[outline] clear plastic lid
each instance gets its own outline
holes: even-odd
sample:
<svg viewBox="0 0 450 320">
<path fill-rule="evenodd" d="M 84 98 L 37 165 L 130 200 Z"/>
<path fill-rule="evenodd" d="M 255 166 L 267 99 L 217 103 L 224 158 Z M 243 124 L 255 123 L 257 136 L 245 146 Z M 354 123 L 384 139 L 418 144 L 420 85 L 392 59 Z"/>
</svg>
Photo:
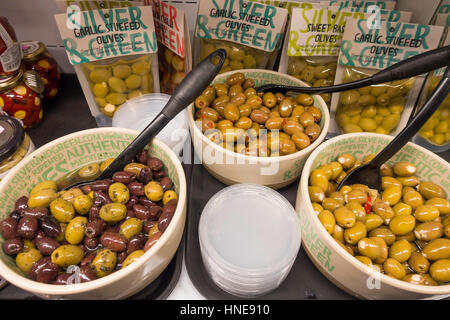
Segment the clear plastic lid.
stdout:
<svg viewBox="0 0 450 320">
<path fill-rule="evenodd" d="M 199 237 L 203 260 L 208 271 L 214 280 L 228 291 L 251 294 L 276 288 L 288 273 L 296 257 L 300 247 L 301 241 L 300 223 L 295 210 L 287 200 L 277 192 L 267 187 L 253 184 L 240 184 L 225 188 L 212 197 L 205 207 L 201 216 L 199 226 Z"/>
<path fill-rule="evenodd" d="M 112 120 L 112 126 L 115 127 L 130 128 L 141 132 L 156 116 L 164 107 L 170 98 L 171 95 L 156 93 L 155 93 L 138 96 L 124 103 L 115 113 Z M 188 136 L 189 130 L 187 119 L 187 114 L 186 110 L 183 110 L 161 130 L 161 132 L 156 136 L 176 152 L 181 151 L 183 145 Z"/>
</svg>

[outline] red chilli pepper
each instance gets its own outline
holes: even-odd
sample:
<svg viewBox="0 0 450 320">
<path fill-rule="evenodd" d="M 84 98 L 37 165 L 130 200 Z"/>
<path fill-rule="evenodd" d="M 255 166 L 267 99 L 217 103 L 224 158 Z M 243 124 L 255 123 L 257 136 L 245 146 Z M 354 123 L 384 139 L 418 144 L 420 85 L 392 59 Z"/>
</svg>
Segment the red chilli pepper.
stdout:
<svg viewBox="0 0 450 320">
<path fill-rule="evenodd" d="M 371 198 L 369 194 L 368 197 L 368 199 L 366 203 L 365 202 L 364 207 L 366 214 L 369 214 L 371 210 L 372 204 Z"/>
</svg>

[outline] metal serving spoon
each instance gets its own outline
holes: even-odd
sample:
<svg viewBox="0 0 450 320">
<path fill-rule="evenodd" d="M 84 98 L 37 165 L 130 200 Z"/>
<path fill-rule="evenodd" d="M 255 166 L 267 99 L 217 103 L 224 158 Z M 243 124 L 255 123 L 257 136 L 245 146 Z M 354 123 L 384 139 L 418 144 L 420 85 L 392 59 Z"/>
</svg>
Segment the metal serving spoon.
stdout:
<svg viewBox="0 0 450 320">
<path fill-rule="evenodd" d="M 275 84 L 267 84 L 255 88 L 257 92 L 265 92 L 267 91 L 285 93 L 289 91 L 304 93 L 315 94 L 330 93 L 343 91 L 384 83 L 389 81 L 398 80 L 415 76 L 437 69 L 447 66 L 448 61 L 450 61 L 450 45 L 420 54 L 404 60 L 389 67 L 369 77 L 355 81 L 331 86 L 317 87 L 308 87 L 290 86 Z"/>
<path fill-rule="evenodd" d="M 127 164 L 131 162 L 138 153 L 179 113 L 195 100 L 210 84 L 215 77 L 219 72 L 226 58 L 226 51 L 223 49 L 219 49 L 208 56 L 197 65 L 192 71 L 188 73 L 180 84 L 176 89 L 164 108 L 153 120 L 114 160 L 100 175 L 87 178 L 87 179 L 80 178 L 80 180 L 70 183 L 70 185 L 61 187 L 67 190 L 73 187 L 87 184 L 96 180 L 103 180 L 111 177 L 115 171 L 120 171 Z"/>
<path fill-rule="evenodd" d="M 404 129 L 383 149 L 371 161 L 356 168 L 347 175 L 341 182 L 338 187 L 338 191 L 343 185 L 351 185 L 356 183 L 366 185 L 370 188 L 380 190 L 381 188 L 381 177 L 379 173 L 380 167 L 402 148 L 419 130 L 433 114 L 444 100 L 450 91 L 450 65 L 449 60 L 446 61 L 447 67 L 443 77 L 436 89 L 420 111 Z"/>
</svg>

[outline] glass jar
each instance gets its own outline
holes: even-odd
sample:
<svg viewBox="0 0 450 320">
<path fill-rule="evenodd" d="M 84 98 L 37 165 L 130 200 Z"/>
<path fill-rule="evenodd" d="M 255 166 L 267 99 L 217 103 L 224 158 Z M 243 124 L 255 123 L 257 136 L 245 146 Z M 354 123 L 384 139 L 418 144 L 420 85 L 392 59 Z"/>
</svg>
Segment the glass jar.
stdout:
<svg viewBox="0 0 450 320">
<path fill-rule="evenodd" d="M 41 94 L 44 88 L 42 81 L 39 75 L 36 71 L 31 70 L 23 72 L 23 69 L 19 69 L 15 74 L 7 76 L 0 76 L 0 107 L 11 116 L 21 120 L 24 128 L 29 128 L 35 126 L 40 123 L 43 117 Z"/>
<path fill-rule="evenodd" d="M 50 99 L 56 97 L 60 90 L 60 76 L 59 67 L 55 59 L 48 51 L 44 44 L 38 41 L 23 41 L 21 44 L 23 55 L 22 60 L 27 70 L 35 70 L 41 76 L 44 86 L 43 97 L 46 99 Z"/>
<path fill-rule="evenodd" d="M 15 32 L 13 28 L 8 21 L 6 17 L 0 16 L 0 75 L 10 75 L 15 73 L 20 67 L 22 54 L 20 45 L 17 40 Z"/>
<path fill-rule="evenodd" d="M 21 122 L 14 118 L 0 114 L 0 180 L 27 155 L 36 149 L 29 136 L 24 131 Z"/>
</svg>

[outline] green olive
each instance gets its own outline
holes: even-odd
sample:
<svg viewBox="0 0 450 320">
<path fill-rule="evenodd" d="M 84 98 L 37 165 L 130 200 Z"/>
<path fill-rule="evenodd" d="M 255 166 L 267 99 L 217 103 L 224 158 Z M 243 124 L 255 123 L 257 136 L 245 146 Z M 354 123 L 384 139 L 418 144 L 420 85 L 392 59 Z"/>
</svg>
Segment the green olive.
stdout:
<svg viewBox="0 0 450 320">
<path fill-rule="evenodd" d="M 113 71 L 113 75 L 116 77 L 124 79 L 128 77 L 131 74 L 132 70 L 130 66 L 125 64 L 123 65 L 119 65 L 113 66 L 112 71 Z"/>
<path fill-rule="evenodd" d="M 410 215 L 412 212 L 412 207 L 409 205 L 402 202 L 398 202 L 393 208 L 393 210 L 396 216 L 405 215 Z"/>
<path fill-rule="evenodd" d="M 239 128 L 246 130 L 251 128 L 252 124 L 253 123 L 251 119 L 247 117 L 240 117 L 238 121 L 237 121 L 235 125 L 238 129 Z"/>
<path fill-rule="evenodd" d="M 329 234 L 332 234 L 334 232 L 336 223 L 334 215 L 328 210 L 324 210 L 319 213 L 318 217 L 322 224 L 325 228 Z"/>
<path fill-rule="evenodd" d="M 116 253 L 108 249 L 103 249 L 97 253 L 91 264 L 92 267 L 95 272 L 97 277 L 100 278 L 108 275 L 113 272 L 115 267 L 116 267 L 117 262 L 117 258 Z"/>
<path fill-rule="evenodd" d="M 60 222 L 66 223 L 73 219 L 73 218 L 75 214 L 75 210 L 72 204 L 72 203 L 69 202 L 61 198 L 57 198 L 50 203 L 50 210 L 52 214 L 55 218 L 57 220 Z"/>
<path fill-rule="evenodd" d="M 411 176 L 407 177 L 397 177 L 398 181 L 400 181 L 403 186 L 413 187 L 417 186 L 420 182 L 418 177 L 416 176 Z"/>
<path fill-rule="evenodd" d="M 356 160 L 354 156 L 348 153 L 344 153 L 346 154 L 341 154 L 337 159 L 337 160 L 342 166 L 344 170 L 347 170 L 353 167 L 355 163 Z"/>
<path fill-rule="evenodd" d="M 61 267 L 66 268 L 72 265 L 76 265 L 80 263 L 84 257 L 84 253 L 82 249 L 78 246 L 74 245 L 61 245 L 51 253 L 51 261 L 57 265 Z"/>
<path fill-rule="evenodd" d="M 229 102 L 231 103 L 227 103 L 224 107 L 224 114 L 225 118 L 233 122 L 234 122 L 238 121 L 240 117 L 240 113 L 237 105 L 233 103 Z"/>
<path fill-rule="evenodd" d="M 86 225 L 88 224 L 87 218 L 79 216 L 78 216 L 74 218 L 68 223 L 68 224 L 65 231 L 65 240 L 69 243 L 75 245 L 80 243 L 84 238 Z"/>
<path fill-rule="evenodd" d="M 441 222 L 433 221 L 429 221 L 420 224 L 415 227 L 414 233 L 417 239 L 425 241 L 430 241 L 441 237 L 444 233 L 444 227 Z"/>
<path fill-rule="evenodd" d="M 133 90 L 138 89 L 141 85 L 142 79 L 139 75 L 133 74 L 132 74 L 125 79 L 125 83 L 127 87 L 129 90 Z"/>
<path fill-rule="evenodd" d="M 429 269 L 430 264 L 426 257 L 420 252 L 415 251 L 417 252 L 412 252 L 411 256 L 408 261 L 408 263 L 412 270 L 417 273 L 427 273 Z"/>
<path fill-rule="evenodd" d="M 410 273 L 412 274 L 408 274 L 401 280 L 403 281 L 418 285 L 437 285 L 437 283 L 427 274 L 422 274 Z"/>
<path fill-rule="evenodd" d="M 435 206 L 431 205 L 420 205 L 415 209 L 414 214 L 415 218 L 420 221 L 422 222 L 431 221 L 439 217 L 440 213 L 438 209 Z"/>
<path fill-rule="evenodd" d="M 275 106 L 277 104 L 277 100 L 274 94 L 270 92 L 268 92 L 264 94 L 262 98 L 263 100 L 263 104 L 267 107 L 271 108 Z"/>
<path fill-rule="evenodd" d="M 404 262 L 408 260 L 411 256 L 412 252 L 412 248 L 410 243 L 406 240 L 399 240 L 395 242 L 394 242 L 390 248 L 389 249 L 389 257 L 395 259 L 400 262 Z"/>
<path fill-rule="evenodd" d="M 358 221 L 357 221 L 353 227 L 345 229 L 344 234 L 344 239 L 345 239 L 347 243 L 357 245 L 358 241 L 367 236 L 367 231 L 366 226 L 362 223 Z"/>
<path fill-rule="evenodd" d="M 140 177 L 140 173 L 142 169 L 147 167 L 146 165 L 139 163 L 135 162 L 127 164 L 124 168 L 124 171 L 131 172 L 135 174 L 138 178 Z"/>
<path fill-rule="evenodd" d="M 108 84 L 111 89 L 115 92 L 120 93 L 124 93 L 127 89 L 127 87 L 124 81 L 121 79 L 117 77 L 112 77 L 108 79 Z"/>
<path fill-rule="evenodd" d="M 123 104 L 126 100 L 127 99 L 127 95 L 123 93 L 119 93 L 113 92 L 115 93 L 111 93 L 106 96 L 106 101 L 111 104 L 115 105 L 119 105 Z"/>
<path fill-rule="evenodd" d="M 351 191 L 347 194 L 347 202 L 354 201 L 362 205 L 363 205 L 367 202 L 368 198 L 368 195 L 366 191 L 358 190 L 360 189 L 356 189 Z M 353 186 L 352 189 L 354 189 Z"/>
<path fill-rule="evenodd" d="M 355 258 L 364 264 L 369 267 L 373 267 L 373 263 L 371 259 L 369 257 L 363 256 L 355 256 Z"/>
<path fill-rule="evenodd" d="M 341 227 L 346 228 L 350 228 L 354 226 L 356 222 L 356 217 L 354 213 L 349 208 L 345 207 L 341 207 L 337 209 L 336 209 L 334 213 L 336 220 L 336 221 Z"/>
<path fill-rule="evenodd" d="M 100 171 L 100 167 L 98 163 L 94 163 L 87 165 L 78 170 L 78 175 L 82 178 L 88 178 L 95 177 Z"/>
<path fill-rule="evenodd" d="M 312 171 L 310 177 L 310 183 L 312 186 L 316 186 L 321 188 L 324 193 L 328 188 L 328 180 L 326 177 L 325 172 L 321 169 L 316 169 Z"/>
<path fill-rule="evenodd" d="M 383 269 L 386 274 L 397 279 L 401 279 L 405 277 L 406 273 L 404 268 L 403 267 L 400 262 L 395 259 L 391 258 L 389 258 L 384 262 L 383 267 Z"/>
<path fill-rule="evenodd" d="M 357 221 L 362 221 L 360 222 L 365 223 L 367 218 L 367 215 L 364 208 L 361 205 L 361 204 L 356 201 L 352 200 L 349 200 L 346 206 L 348 208 L 355 214 Z"/>
<path fill-rule="evenodd" d="M 382 182 L 382 189 L 385 190 L 388 188 L 396 186 L 395 187 L 403 188 L 401 187 L 403 186 L 402 184 L 399 180 L 393 177 L 389 176 L 383 176 L 381 180 Z"/>
<path fill-rule="evenodd" d="M 411 206 L 413 208 L 411 209 L 416 209 L 418 207 L 423 204 L 423 200 L 422 195 L 418 192 L 414 190 L 411 191 L 406 193 L 403 190 L 403 202 Z"/>
<path fill-rule="evenodd" d="M 150 72 L 150 65 L 148 62 L 140 61 L 132 64 L 131 68 L 132 73 L 140 75 L 144 75 Z"/>
<path fill-rule="evenodd" d="M 360 93 L 356 90 L 348 90 L 350 91 L 345 91 L 342 93 L 341 94 L 340 99 L 340 103 L 342 103 L 344 105 L 351 105 L 355 103 L 359 100 L 360 96 Z"/>
<path fill-rule="evenodd" d="M 133 236 L 138 234 L 141 233 L 143 226 L 143 222 L 139 219 L 132 217 L 123 222 L 120 226 L 120 228 L 119 233 L 123 236 L 128 240 Z"/>
<path fill-rule="evenodd" d="M 446 215 L 450 214 L 450 203 L 447 199 L 435 197 L 431 198 L 432 199 L 427 200 L 425 204 L 428 205 L 432 205 L 438 209 L 441 215 Z"/>
<path fill-rule="evenodd" d="M 95 69 L 89 73 L 89 79 L 95 83 L 99 83 L 106 82 L 111 76 L 112 75 L 110 70 L 105 68 L 98 68 L 96 69 Z"/>
<path fill-rule="evenodd" d="M 380 258 L 382 255 L 382 249 L 379 242 L 375 239 L 377 238 L 362 238 L 358 243 L 358 251 L 363 255 L 373 260 Z"/>
<path fill-rule="evenodd" d="M 436 281 L 445 283 L 450 281 L 450 259 L 442 259 L 436 261 L 431 265 L 429 270 L 430 272 L 431 277 Z"/>
<path fill-rule="evenodd" d="M 31 193 L 28 199 L 28 204 L 27 202 L 28 207 L 32 208 L 35 207 L 48 207 L 52 201 L 53 201 L 58 198 L 58 194 L 55 190 L 51 189 L 42 189 Z"/>
<path fill-rule="evenodd" d="M 391 245 L 395 242 L 396 238 L 396 235 L 388 228 L 384 226 L 380 226 L 380 227 L 374 229 L 370 231 L 369 235 L 371 236 L 369 237 L 379 238 L 383 239 L 387 245 Z"/>
<path fill-rule="evenodd" d="M 405 161 L 401 161 L 396 163 L 395 163 L 393 167 L 394 173 L 398 176 L 402 177 L 406 177 L 414 175 L 417 169 L 413 163 Z"/>
<path fill-rule="evenodd" d="M 127 186 L 122 183 L 118 182 L 115 182 L 110 185 L 108 189 L 108 193 L 110 198 L 113 202 L 123 203 L 127 203 L 130 197 L 130 193 L 128 188 L 127 187 Z"/>
<path fill-rule="evenodd" d="M 106 96 L 109 92 L 109 88 L 106 82 L 100 82 L 102 83 L 97 83 L 92 87 L 92 91 L 97 98 L 105 98 Z"/>
<path fill-rule="evenodd" d="M 30 248 L 26 250 L 22 249 L 17 255 L 15 261 L 18 268 L 26 274 L 28 274 L 32 268 L 33 264 L 42 258 L 42 254 L 37 249 L 33 248 Z"/>
<path fill-rule="evenodd" d="M 160 183 L 156 181 L 150 181 L 145 187 L 145 194 L 147 198 L 154 202 L 160 201 L 162 199 L 164 192 L 162 187 Z"/>
<path fill-rule="evenodd" d="M 383 219 L 378 215 L 371 213 L 367 215 L 366 219 L 365 224 L 367 231 L 370 231 L 379 227 L 383 224 Z"/>
<path fill-rule="evenodd" d="M 309 194 L 311 202 L 317 202 L 322 203 L 322 202 L 325 198 L 325 194 L 322 188 L 317 186 L 309 186 L 308 189 Z"/>
<path fill-rule="evenodd" d="M 311 143 L 310 139 L 309 138 L 305 133 L 299 132 L 298 133 L 294 133 L 291 138 L 294 143 L 299 150 L 302 150 L 308 147 Z"/>
<path fill-rule="evenodd" d="M 125 218 L 127 211 L 127 210 L 126 206 L 122 203 L 110 203 L 102 206 L 99 212 L 99 217 L 106 222 L 112 222 L 110 223 L 118 222 Z"/>
<path fill-rule="evenodd" d="M 450 257 L 450 239 L 440 238 L 428 242 L 423 249 L 423 253 L 427 259 L 432 260 L 449 259 Z"/>
<path fill-rule="evenodd" d="M 435 197 L 442 198 L 446 198 L 446 193 L 443 188 L 436 184 L 428 181 L 421 181 L 418 186 L 418 190 L 422 196 L 426 198 L 427 199 L 431 199 Z"/>
<path fill-rule="evenodd" d="M 382 200 L 387 202 L 392 206 L 399 202 L 402 196 L 402 190 L 401 188 L 396 186 L 392 186 L 385 189 L 382 193 Z"/>
<path fill-rule="evenodd" d="M 404 235 L 414 230 L 415 225 L 416 221 L 414 217 L 410 215 L 399 215 L 401 216 L 396 216 L 390 221 L 389 226 L 389 227 L 395 235 Z"/>
<path fill-rule="evenodd" d="M 145 253 L 144 250 L 136 250 L 127 256 L 127 257 L 122 264 L 121 269 L 122 267 L 122 269 L 126 267 L 137 260 L 138 259 Z"/>
</svg>

